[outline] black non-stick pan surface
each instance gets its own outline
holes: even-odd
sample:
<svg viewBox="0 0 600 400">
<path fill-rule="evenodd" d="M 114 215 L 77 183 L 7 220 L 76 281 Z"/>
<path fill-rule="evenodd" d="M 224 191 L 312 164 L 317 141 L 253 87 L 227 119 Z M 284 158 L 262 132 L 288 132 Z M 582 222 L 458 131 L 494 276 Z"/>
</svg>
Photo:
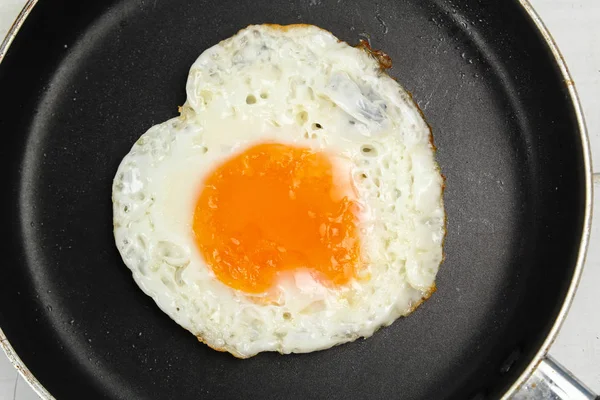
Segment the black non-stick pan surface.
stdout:
<svg viewBox="0 0 600 400">
<path fill-rule="evenodd" d="M 243 1 L 124 0 L 120 1 L 39 0 L 0 65 L 1 170 L 4 177 L 1 213 L 4 235 L 0 268 L 0 325 L 15 350 L 39 381 L 58 399 L 469 399 L 498 398 L 514 382 L 540 347 L 554 323 L 573 276 L 583 228 L 585 197 L 584 151 L 577 117 L 567 86 L 545 40 L 518 1 L 369 0 Z M 170 319 L 136 285 L 115 248 L 112 231 L 111 183 L 119 162 L 139 136 L 151 126 L 174 116 L 185 100 L 185 82 L 189 67 L 201 52 L 251 23 L 314 23 L 353 45 L 367 36 L 373 47 L 387 51 L 395 63 L 389 72 L 411 92 L 432 127 L 441 168 L 447 179 L 445 202 L 448 220 L 445 259 L 438 276 L 438 291 L 412 315 L 378 331 L 373 337 L 319 352 L 297 355 L 261 354 L 245 361 L 210 349 Z"/>
</svg>

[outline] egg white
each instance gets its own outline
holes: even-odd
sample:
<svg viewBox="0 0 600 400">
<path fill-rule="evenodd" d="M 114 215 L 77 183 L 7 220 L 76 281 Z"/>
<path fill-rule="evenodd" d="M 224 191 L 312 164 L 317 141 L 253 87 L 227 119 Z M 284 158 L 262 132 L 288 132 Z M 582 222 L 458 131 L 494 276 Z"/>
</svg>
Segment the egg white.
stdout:
<svg viewBox="0 0 600 400">
<path fill-rule="evenodd" d="M 262 25 L 247 28 L 204 52 L 191 67 L 186 87 L 187 97 L 180 116 L 153 127 L 140 137 L 120 165 L 113 183 L 114 234 L 117 246 L 138 285 L 175 321 L 212 347 L 245 358 L 263 351 L 310 352 L 371 335 L 380 327 L 388 325 L 401 316 L 408 314 L 435 290 L 435 277 L 442 259 L 442 244 L 444 235 L 443 180 L 434 158 L 429 129 L 407 92 L 384 72 L 368 52 L 350 46 L 317 27 L 305 25 L 285 27 Z M 223 160 L 253 144 L 268 141 L 300 145 L 330 152 L 348 166 L 362 206 L 359 225 L 366 266 L 360 277 L 342 288 L 328 288 L 314 279 L 307 268 L 278 281 L 274 296 L 249 295 L 222 284 L 205 263 L 194 242 L 192 225 L 195 206 L 205 176 Z"/>
</svg>

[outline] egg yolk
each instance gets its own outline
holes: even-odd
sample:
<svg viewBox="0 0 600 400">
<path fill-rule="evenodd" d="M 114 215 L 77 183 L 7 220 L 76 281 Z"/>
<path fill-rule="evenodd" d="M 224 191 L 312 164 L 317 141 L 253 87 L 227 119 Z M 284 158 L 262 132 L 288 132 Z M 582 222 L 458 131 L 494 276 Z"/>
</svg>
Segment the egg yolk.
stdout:
<svg viewBox="0 0 600 400">
<path fill-rule="evenodd" d="M 360 256 L 360 244 L 357 225 L 358 205 L 351 183 L 334 177 L 338 167 L 326 153 L 314 151 L 308 148 L 274 143 L 262 143 L 251 147 L 227 160 L 208 175 L 196 204 L 193 225 L 196 244 L 205 260 L 220 281 L 233 288 L 249 293 L 263 293 L 272 287 L 280 273 L 300 268 L 308 268 L 321 283 L 336 286 L 343 285 L 355 276 Z"/>
</svg>

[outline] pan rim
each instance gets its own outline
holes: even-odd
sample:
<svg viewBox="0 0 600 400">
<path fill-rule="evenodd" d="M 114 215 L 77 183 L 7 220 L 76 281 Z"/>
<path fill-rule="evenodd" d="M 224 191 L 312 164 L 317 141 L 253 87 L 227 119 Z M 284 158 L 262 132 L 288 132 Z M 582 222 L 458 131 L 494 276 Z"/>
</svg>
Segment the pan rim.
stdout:
<svg viewBox="0 0 600 400">
<path fill-rule="evenodd" d="M 576 115 L 579 128 L 583 154 L 585 185 L 585 194 L 584 217 L 581 240 L 574 272 L 570 285 L 560 310 L 545 340 L 529 364 L 521 374 L 514 382 L 503 396 L 501 400 L 508 400 L 531 376 L 549 352 L 550 348 L 555 341 L 572 305 L 574 297 L 578 288 L 586 259 L 591 231 L 593 199 L 593 174 L 591 162 L 591 150 L 587 128 L 580 99 L 566 62 L 555 41 L 539 15 L 535 10 L 529 0 L 518 0 L 524 10 L 534 23 L 551 51 L 563 77 L 563 82 L 567 87 Z"/>
<path fill-rule="evenodd" d="M 529 364 L 502 397 L 502 400 L 508 400 L 529 378 L 548 353 L 549 349 L 555 341 L 570 309 L 580 281 L 586 257 L 591 231 L 593 195 L 593 177 L 591 161 L 591 151 L 588 133 L 580 100 L 575 85 L 565 61 L 555 41 L 539 15 L 528 0 L 517 0 L 534 24 L 546 42 L 562 75 L 575 111 L 582 145 L 585 183 L 585 194 L 584 217 L 582 232 L 574 274 L 560 310 L 546 338 Z M 56 400 L 31 372 L 17 354 L 0 327 L 0 346 L 8 358 L 10 362 L 41 399 L 46 400 Z M 23 8 L 0 45 L 0 63 L 2 63 L 11 44 L 30 13 L 39 0 L 27 0 Z"/>
<path fill-rule="evenodd" d="M 10 363 L 14 366 L 21 376 L 41 399 L 46 400 L 56 400 L 32 373 L 18 355 L 8 340 L 0 326 L 0 346 L 8 358 Z M 27 0 L 27 1 L 9 30 L 6 36 L 0 45 L 0 65 L 4 59 L 9 48 L 20 29 L 33 8 L 37 4 L 38 0 Z"/>
</svg>

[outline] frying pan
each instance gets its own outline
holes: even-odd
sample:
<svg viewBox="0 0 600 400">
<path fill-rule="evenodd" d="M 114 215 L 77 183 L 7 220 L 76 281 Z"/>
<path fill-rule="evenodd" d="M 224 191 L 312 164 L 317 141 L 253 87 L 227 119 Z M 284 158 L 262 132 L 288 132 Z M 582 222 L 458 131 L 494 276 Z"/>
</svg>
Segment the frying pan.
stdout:
<svg viewBox="0 0 600 400">
<path fill-rule="evenodd" d="M 544 358 L 563 320 L 579 279 L 589 234 L 591 207 L 591 178 L 589 152 L 583 118 L 565 64 L 532 8 L 524 1 L 426 0 L 315 0 L 255 1 L 111 0 L 107 1 L 31 0 L 26 7 L 0 52 L 0 99 L 2 144 L 0 162 L 6 179 L 1 211 L 5 234 L 0 282 L 0 322 L 3 348 L 42 397 L 65 399 L 319 398 L 336 399 L 489 399 L 512 395 Z M 317 24 L 352 44 L 367 36 L 373 47 L 386 50 L 395 62 L 391 72 L 413 95 L 433 130 L 440 166 L 447 179 L 445 201 L 448 220 L 444 262 L 437 277 L 438 292 L 412 315 L 399 320 L 369 338 L 315 353 L 283 356 L 269 352 L 244 361 L 209 349 L 168 318 L 136 285 L 120 258 L 112 237 L 111 182 L 119 162 L 139 135 L 154 124 L 174 116 L 185 99 L 184 85 L 189 67 L 202 51 L 251 23 Z"/>
</svg>

